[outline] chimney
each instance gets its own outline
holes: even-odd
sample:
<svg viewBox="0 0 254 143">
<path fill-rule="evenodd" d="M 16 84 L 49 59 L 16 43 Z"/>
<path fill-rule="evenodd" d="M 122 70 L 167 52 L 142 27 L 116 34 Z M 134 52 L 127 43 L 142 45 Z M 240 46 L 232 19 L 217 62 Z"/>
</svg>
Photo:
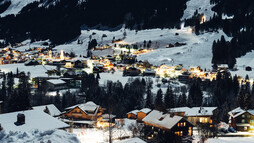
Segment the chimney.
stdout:
<svg viewBox="0 0 254 143">
<path fill-rule="evenodd" d="M 17 118 L 17 122 L 14 123 L 17 125 L 17 126 L 25 124 L 25 115 L 21 113 L 18 113 Z"/>
</svg>

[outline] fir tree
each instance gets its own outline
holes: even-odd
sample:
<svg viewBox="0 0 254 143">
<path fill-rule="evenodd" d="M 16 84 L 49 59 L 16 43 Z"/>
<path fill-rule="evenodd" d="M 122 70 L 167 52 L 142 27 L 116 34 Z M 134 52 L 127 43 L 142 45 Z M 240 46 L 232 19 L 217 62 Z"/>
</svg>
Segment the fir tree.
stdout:
<svg viewBox="0 0 254 143">
<path fill-rule="evenodd" d="M 162 111 L 163 110 L 163 106 L 162 95 L 162 90 L 160 89 L 157 91 L 157 95 L 156 96 L 154 106 L 155 104 L 155 109 L 158 110 Z"/>
</svg>

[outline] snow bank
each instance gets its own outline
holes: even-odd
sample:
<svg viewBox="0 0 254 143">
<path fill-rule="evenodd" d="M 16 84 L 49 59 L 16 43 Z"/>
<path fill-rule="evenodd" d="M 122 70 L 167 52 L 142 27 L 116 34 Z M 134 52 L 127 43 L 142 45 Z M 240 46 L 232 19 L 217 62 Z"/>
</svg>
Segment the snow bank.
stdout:
<svg viewBox="0 0 254 143">
<path fill-rule="evenodd" d="M 217 139 L 213 138 L 209 139 L 204 143 L 253 143 L 254 141 L 254 137 L 221 137 Z"/>
<path fill-rule="evenodd" d="M 8 133 L 4 130 L 0 132 L 0 142 L 3 143 L 15 142 L 16 143 L 25 143 L 23 142 L 30 143 L 38 142 L 43 143 L 81 143 L 75 135 L 62 130 L 53 130 L 43 131 L 35 130 L 28 132 L 10 132 Z"/>
</svg>

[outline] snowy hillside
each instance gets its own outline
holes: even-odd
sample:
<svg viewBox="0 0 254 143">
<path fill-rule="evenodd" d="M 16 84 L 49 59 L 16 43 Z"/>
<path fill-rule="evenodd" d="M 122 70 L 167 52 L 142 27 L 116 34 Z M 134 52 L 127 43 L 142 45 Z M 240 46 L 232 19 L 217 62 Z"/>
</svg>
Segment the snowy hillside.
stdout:
<svg viewBox="0 0 254 143">
<path fill-rule="evenodd" d="M 5 0 L 1 2 L 1 4 L 6 2 L 7 1 L 11 1 L 11 5 L 9 6 L 7 10 L 0 14 L 1 17 L 3 17 L 7 15 L 13 14 L 15 15 L 19 13 L 22 9 L 24 7 L 27 5 L 36 1 L 41 1 L 39 0 Z"/>
<path fill-rule="evenodd" d="M 185 9 L 183 17 L 180 19 L 182 20 L 191 18 L 196 10 L 198 10 L 198 13 L 201 14 L 205 14 L 207 20 L 208 19 L 209 21 L 210 17 L 212 17 L 214 13 L 211 9 L 214 5 L 212 5 L 210 4 L 210 0 L 190 0 L 185 4 L 187 5 L 187 9 Z"/>
<path fill-rule="evenodd" d="M 56 143 L 81 143 L 75 135 L 62 130 L 57 130 L 43 131 L 43 132 L 36 130 L 29 132 L 14 132 L 8 133 L 3 130 L 3 131 L 0 132 L 0 142 L 3 143 L 15 142 L 16 143 L 25 143 L 23 142 L 30 143 L 40 142 L 49 143 L 49 142 Z"/>
</svg>

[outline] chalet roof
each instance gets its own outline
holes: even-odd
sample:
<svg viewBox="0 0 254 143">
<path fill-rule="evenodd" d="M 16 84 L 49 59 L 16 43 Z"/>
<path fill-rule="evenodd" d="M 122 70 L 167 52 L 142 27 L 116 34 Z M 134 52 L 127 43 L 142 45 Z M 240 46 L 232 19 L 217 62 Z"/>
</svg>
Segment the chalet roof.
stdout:
<svg viewBox="0 0 254 143">
<path fill-rule="evenodd" d="M 244 113 L 248 112 L 249 113 L 252 115 L 254 115 L 254 110 L 253 109 L 251 110 L 244 110 L 239 107 L 237 108 L 236 108 L 229 112 L 228 113 L 231 117 L 235 118 L 243 114 Z"/>
<path fill-rule="evenodd" d="M 48 82 L 55 85 L 61 84 L 65 84 L 66 82 L 60 79 L 51 79 L 46 81 Z"/>
<path fill-rule="evenodd" d="M 99 105 L 96 105 L 94 102 L 91 101 L 81 104 L 76 105 L 66 108 L 66 110 L 70 110 L 75 108 L 78 107 L 84 112 L 88 115 L 92 115 L 97 113 L 99 108 Z"/>
<path fill-rule="evenodd" d="M 57 116 L 61 114 L 61 113 L 57 107 L 53 104 L 50 104 L 46 105 L 36 106 L 32 107 L 33 109 L 34 110 L 43 111 L 47 108 L 48 108 L 49 114 L 49 115 L 53 116 Z"/>
<path fill-rule="evenodd" d="M 142 112 L 146 114 L 150 112 L 152 110 L 148 108 L 144 108 L 142 109 L 138 112 Z"/>
<path fill-rule="evenodd" d="M 137 115 L 137 113 L 140 111 L 138 110 L 134 110 L 129 112 L 126 114 L 130 114 L 131 113 Z"/>
<path fill-rule="evenodd" d="M 157 72 L 153 69 L 146 68 L 144 72 L 147 73 L 155 74 Z"/>
<path fill-rule="evenodd" d="M 135 138 L 126 139 L 116 142 L 117 143 L 147 143 L 139 138 L 135 137 Z"/>
<path fill-rule="evenodd" d="M 69 127 L 69 125 L 49 115 L 44 112 L 36 110 L 25 110 L 27 111 L 11 112 L 13 113 L 0 114 L 0 123 L 1 125 L 7 132 L 12 131 L 14 132 L 19 131 L 28 131 L 36 129 L 41 130 L 48 130 L 64 128 Z M 25 115 L 25 124 L 21 125 L 18 126 L 14 124 L 17 120 L 17 115 L 20 113 Z"/>
<path fill-rule="evenodd" d="M 169 111 L 174 112 L 183 112 L 186 114 L 183 116 L 211 116 L 213 115 L 213 111 L 218 108 L 216 107 L 191 107 L 193 108 L 185 107 L 181 107 L 177 108 L 173 108 Z"/>
<path fill-rule="evenodd" d="M 182 118 L 183 120 L 183 117 L 177 116 L 170 117 L 170 114 L 166 113 L 165 115 L 164 113 L 157 110 L 154 110 L 148 114 L 142 121 L 152 124 L 165 128 L 170 129 L 176 125 Z"/>
</svg>

